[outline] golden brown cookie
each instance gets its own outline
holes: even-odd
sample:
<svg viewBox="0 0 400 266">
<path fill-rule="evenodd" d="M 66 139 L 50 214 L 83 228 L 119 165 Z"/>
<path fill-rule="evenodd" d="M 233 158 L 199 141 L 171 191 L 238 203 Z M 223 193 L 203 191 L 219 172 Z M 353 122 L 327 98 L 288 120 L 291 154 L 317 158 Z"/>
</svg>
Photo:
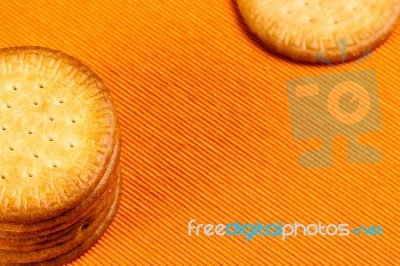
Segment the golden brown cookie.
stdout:
<svg viewBox="0 0 400 266">
<path fill-rule="evenodd" d="M 119 159 L 121 140 L 116 111 L 113 105 L 110 93 L 96 74 L 76 59 L 58 51 L 37 47 L 17 47 L 0 50 L 0 140 L 3 144 L 0 153 L 0 265 L 28 265 L 41 264 L 56 265 L 70 261 L 90 247 L 100 236 L 108 226 L 116 212 L 121 190 Z"/>
<path fill-rule="evenodd" d="M 400 11 L 400 0 L 329 0 L 325 1 L 309 0 L 238 0 L 238 5 L 244 19 L 253 33 L 258 36 L 269 49 L 297 61 L 315 63 L 322 59 L 317 58 L 318 51 L 334 64 L 342 61 L 341 54 L 344 54 L 344 43 L 348 43 L 344 61 L 355 59 L 375 48 L 387 38 L 397 23 Z"/>
<path fill-rule="evenodd" d="M 0 151 L 0 210 L 0 223 L 32 223 L 52 218 L 75 207 L 89 195 L 97 185 L 107 169 L 117 137 L 116 132 L 117 124 L 115 111 L 110 94 L 96 74 L 77 60 L 60 52 L 43 48 L 24 47 L 0 50 L 0 85 L 2 89 L 0 97 L 0 139 L 3 145 Z"/>
</svg>

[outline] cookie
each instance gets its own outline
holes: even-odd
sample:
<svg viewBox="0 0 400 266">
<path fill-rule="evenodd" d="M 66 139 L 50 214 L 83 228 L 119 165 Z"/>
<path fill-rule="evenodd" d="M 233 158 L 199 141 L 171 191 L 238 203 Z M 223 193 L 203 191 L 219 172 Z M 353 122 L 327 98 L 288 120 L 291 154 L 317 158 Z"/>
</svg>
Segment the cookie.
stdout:
<svg viewBox="0 0 400 266">
<path fill-rule="evenodd" d="M 85 215 L 90 209 L 94 205 L 99 203 L 99 198 L 107 189 L 114 175 L 118 165 L 120 146 L 120 140 L 118 140 L 114 148 L 110 163 L 103 177 L 91 194 L 87 197 L 76 207 L 54 218 L 34 223 L 15 224 L 9 223 L 0 223 L 0 238 L 20 238 L 46 235 L 50 232 L 58 231 L 68 226 L 69 223 Z"/>
<path fill-rule="evenodd" d="M 108 166 L 116 140 L 116 117 L 110 94 L 101 81 L 90 69 L 75 59 L 60 52 L 42 48 L 24 47 L 0 50 L 0 91 L 0 139 L 3 145 L 0 154 L 0 223 L 32 223 L 52 218 L 77 206 L 96 187 Z"/>
<path fill-rule="evenodd" d="M 245 21 L 253 33 L 260 38 L 268 49 L 297 61 L 313 63 L 321 62 L 321 54 L 333 64 L 358 58 L 375 48 L 385 40 L 394 29 L 399 17 L 400 9 L 400 0 L 330 0 L 326 1 L 308 0 L 287 0 L 283 1 L 273 0 L 237 0 L 239 8 Z"/>
<path fill-rule="evenodd" d="M 121 177 L 119 163 L 121 140 L 117 116 L 110 93 L 98 76 L 86 66 L 74 58 L 58 51 L 39 47 L 16 47 L 0 49 L 0 140 L 3 144 L 0 150 L 0 241 L 0 265 L 38 264 L 55 265 L 71 261 L 93 244 L 107 228 L 116 212 L 121 191 Z"/>
</svg>

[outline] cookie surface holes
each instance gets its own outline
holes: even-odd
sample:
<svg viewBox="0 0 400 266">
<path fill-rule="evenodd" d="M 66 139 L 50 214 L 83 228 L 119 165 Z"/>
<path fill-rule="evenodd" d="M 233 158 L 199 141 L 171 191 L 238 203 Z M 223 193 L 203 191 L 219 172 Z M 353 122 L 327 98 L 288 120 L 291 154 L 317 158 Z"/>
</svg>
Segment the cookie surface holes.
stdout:
<svg viewBox="0 0 400 266">
<path fill-rule="evenodd" d="M 15 149 L 13 147 L 9 147 L 9 150 L 13 151 Z"/>
<path fill-rule="evenodd" d="M 19 89 L 18 88 L 17 86 L 13 86 L 13 90 L 15 91 Z"/>
<path fill-rule="evenodd" d="M 49 141 L 54 141 L 54 138 L 53 137 L 49 137 Z"/>
<path fill-rule="evenodd" d="M 40 156 L 38 154 L 34 154 L 34 157 L 37 158 Z"/>
</svg>

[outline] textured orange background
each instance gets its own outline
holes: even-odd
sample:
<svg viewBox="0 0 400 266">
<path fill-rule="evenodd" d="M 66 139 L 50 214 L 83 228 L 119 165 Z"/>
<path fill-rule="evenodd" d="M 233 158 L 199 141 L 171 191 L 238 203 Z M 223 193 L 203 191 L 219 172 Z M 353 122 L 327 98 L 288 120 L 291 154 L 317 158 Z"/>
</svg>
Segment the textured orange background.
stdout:
<svg viewBox="0 0 400 266">
<path fill-rule="evenodd" d="M 196 0 L 166 1 L 162 0 L 96 1 L 0 1 L 0 46 L 37 45 L 58 49 L 79 58 L 100 75 L 112 92 L 118 109 L 123 135 L 122 164 L 124 185 L 121 205 L 115 221 L 99 242 L 72 265 L 174 265 L 189 264 L 259 265 L 268 263 L 276 265 L 365 264 L 393 265 L 400 263 L 399 221 L 400 201 L 399 169 L 400 143 L 399 103 L 400 99 L 398 67 L 400 60 L 400 32 L 398 28 L 388 41 L 374 52 L 373 56 L 359 65 L 358 69 L 374 68 L 377 74 L 383 123 L 383 131 L 363 134 L 362 139 L 380 148 L 383 157 L 380 164 L 347 164 L 346 159 L 346 138 L 335 137 L 333 168 L 309 170 L 297 167 L 297 157 L 301 151 L 318 147 L 318 141 L 296 142 L 292 140 L 286 85 L 287 79 L 340 71 L 326 66 L 309 66 L 294 63 L 271 54 L 261 47 L 246 31 L 233 0 L 200 1 Z M 192 218 L 198 223 L 269 223 L 281 221 L 285 223 L 348 223 L 352 226 L 379 225 L 384 228 L 384 237 L 342 237 L 300 236 L 285 240 L 269 237 L 256 237 L 250 242 L 241 237 L 187 237 L 187 224 Z"/>
</svg>

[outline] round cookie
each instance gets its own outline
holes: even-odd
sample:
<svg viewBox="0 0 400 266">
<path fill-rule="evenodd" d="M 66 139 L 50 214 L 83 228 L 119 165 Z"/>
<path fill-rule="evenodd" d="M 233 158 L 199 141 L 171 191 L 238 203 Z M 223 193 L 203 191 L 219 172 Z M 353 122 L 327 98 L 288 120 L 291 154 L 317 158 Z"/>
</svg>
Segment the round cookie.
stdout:
<svg viewBox="0 0 400 266">
<path fill-rule="evenodd" d="M 333 64 L 358 58 L 375 48 L 385 40 L 393 30 L 397 23 L 400 12 L 400 0 L 329 0 L 325 1 L 311 0 L 287 0 L 283 1 L 273 0 L 237 0 L 239 8 L 244 19 L 253 33 L 258 36 L 269 49 L 297 61 L 313 63 L 321 62 L 321 54 Z"/>
<path fill-rule="evenodd" d="M 68 262 L 78 256 L 93 244 L 107 228 L 116 212 L 121 192 L 121 181 L 119 165 L 119 159 L 121 140 L 117 117 L 110 93 L 96 74 L 76 59 L 61 52 L 41 47 L 16 47 L 0 49 L 0 140 L 3 144 L 0 150 L 0 260 L 0 265 L 27 265 L 44 264 L 55 265 Z"/>
<path fill-rule="evenodd" d="M 74 208 L 90 195 L 100 181 L 108 167 L 118 135 L 116 114 L 110 94 L 96 74 L 76 59 L 61 52 L 45 48 L 33 47 L 17 47 L 0 50 L 0 122 L 0 140 L 3 144 L 0 150 L 0 217 L 0 223 L 28 224 L 50 219 Z"/>
</svg>

